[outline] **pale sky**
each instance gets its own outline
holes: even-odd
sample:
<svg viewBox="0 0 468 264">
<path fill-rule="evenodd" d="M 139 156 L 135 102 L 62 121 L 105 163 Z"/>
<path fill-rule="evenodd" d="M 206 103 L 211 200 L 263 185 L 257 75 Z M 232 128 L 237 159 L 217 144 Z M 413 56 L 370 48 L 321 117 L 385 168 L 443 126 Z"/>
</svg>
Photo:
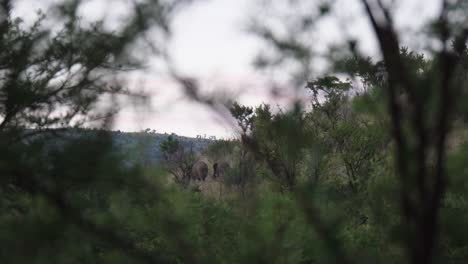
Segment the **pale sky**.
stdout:
<svg viewBox="0 0 468 264">
<path fill-rule="evenodd" d="M 255 0 L 205 0 L 194 4 L 183 10 L 173 22 L 173 37 L 168 47 L 177 69 L 181 73 L 199 79 L 203 92 L 220 94 L 225 91 L 238 95 L 238 99 L 244 104 L 257 105 L 263 102 L 285 105 L 290 97 L 274 98 L 268 93 L 271 82 L 276 77 L 257 71 L 250 65 L 257 53 L 266 47 L 254 36 L 246 32 L 247 18 L 257 12 Z M 222 122 L 217 115 L 205 107 L 185 99 L 183 95 L 168 77 L 162 74 L 157 59 L 150 59 L 150 69 L 139 74 L 137 86 L 151 95 L 151 109 L 125 105 L 117 120 L 115 129 L 126 131 L 137 131 L 148 128 L 163 132 L 173 132 L 184 136 L 211 135 L 222 137 L 234 136 L 232 128 L 227 122 Z M 314 45 L 318 48 L 323 47 L 339 38 L 343 31 L 361 40 L 361 49 L 369 55 L 378 56 L 375 41 L 359 0 L 339 0 L 335 13 L 346 23 L 329 20 L 322 22 L 314 38 Z M 439 0 L 401 0 L 396 2 L 398 7 L 395 20 L 399 29 L 408 33 L 402 39 L 404 43 L 411 43 L 412 31 L 417 29 L 427 18 L 436 16 L 439 6 Z M 115 1 L 97 0 L 87 0 L 86 13 L 99 17 L 100 11 L 115 12 L 125 12 Z M 32 16 L 34 10 L 45 7 L 47 2 L 57 2 L 57 0 L 19 0 L 14 14 L 27 18 Z M 292 96 L 293 89 L 287 89 L 283 94 Z M 112 2 L 112 8 L 105 7 Z M 420 48 L 418 45 L 410 48 Z"/>
</svg>

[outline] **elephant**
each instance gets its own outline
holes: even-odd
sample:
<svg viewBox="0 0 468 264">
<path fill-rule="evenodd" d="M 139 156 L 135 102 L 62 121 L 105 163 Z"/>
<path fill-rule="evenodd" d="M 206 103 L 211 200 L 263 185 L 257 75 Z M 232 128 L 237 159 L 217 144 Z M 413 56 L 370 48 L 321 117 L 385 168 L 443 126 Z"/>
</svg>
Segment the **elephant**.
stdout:
<svg viewBox="0 0 468 264">
<path fill-rule="evenodd" d="M 226 172 L 230 167 L 229 163 L 228 163 L 224 161 L 219 163 L 217 162 L 213 164 L 213 177 L 214 179 L 218 178 L 222 178 L 225 174 Z"/>
<path fill-rule="evenodd" d="M 192 167 L 191 176 L 192 181 L 193 180 L 199 180 L 204 181 L 206 178 L 208 174 L 208 166 L 206 162 L 202 161 L 197 161 L 197 163 L 196 161 Z"/>
</svg>

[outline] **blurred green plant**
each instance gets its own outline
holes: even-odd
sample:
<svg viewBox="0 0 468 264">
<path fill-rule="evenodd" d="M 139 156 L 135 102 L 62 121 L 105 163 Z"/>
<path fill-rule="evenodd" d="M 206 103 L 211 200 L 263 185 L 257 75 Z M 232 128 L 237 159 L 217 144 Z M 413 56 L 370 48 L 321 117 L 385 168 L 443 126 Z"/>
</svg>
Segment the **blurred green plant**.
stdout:
<svg viewBox="0 0 468 264">
<path fill-rule="evenodd" d="M 228 108 L 241 129 L 240 139 L 216 142 L 203 152 L 212 161 L 226 159 L 231 163 L 222 185 L 240 187 L 227 199 L 216 199 L 167 182 L 166 170 L 173 169 L 175 178 L 185 187 L 195 154 L 171 135 L 160 146 L 166 161 L 162 164 L 149 166 L 144 161 L 129 165 L 125 163 L 125 153 L 120 153 L 107 133 L 115 108 L 98 113 L 96 109 L 104 95 L 128 94 L 116 79 L 121 70 L 138 67 L 137 61 L 129 55 L 133 44 L 150 28 L 169 33 L 170 18 L 179 1 L 142 1 L 134 3 L 133 17 L 118 31 L 107 31 L 102 23 L 83 24 L 77 16 L 81 1 L 65 1 L 58 6 L 59 16 L 55 18 L 63 27 L 57 31 L 44 28 L 45 14 L 30 29 L 11 16 L 11 1 L 0 0 L 6 19 L 0 21 L 0 191 L 0 262 L 5 263 L 387 263 L 465 263 L 467 258 L 466 193 L 466 140 L 467 50 L 466 5 L 464 1 L 442 1 L 441 16 L 431 23 L 428 38 L 440 44 L 440 48 L 425 55 L 400 47 L 390 8 L 380 1 L 361 1 L 377 37 L 382 55 L 380 62 L 360 54 L 354 40 L 347 39 L 348 47 L 340 58 L 331 60 L 331 72 L 303 83 L 314 53 L 307 47 L 308 33 L 316 22 L 333 14 L 334 3 L 324 0 L 313 9 L 296 8 L 307 6 L 305 1 L 282 2 L 295 6 L 286 35 L 278 36 L 275 30 L 262 25 L 256 31 L 274 46 L 278 56 L 275 66 L 297 60 L 300 73 L 295 76 L 310 94 L 310 109 L 297 102 L 292 108 L 275 110 L 266 104 L 254 108 L 233 102 Z M 191 97 L 210 106 L 217 105 L 197 94 L 196 82 L 182 82 Z M 67 128 L 101 120 L 101 129 L 72 132 Z"/>
</svg>

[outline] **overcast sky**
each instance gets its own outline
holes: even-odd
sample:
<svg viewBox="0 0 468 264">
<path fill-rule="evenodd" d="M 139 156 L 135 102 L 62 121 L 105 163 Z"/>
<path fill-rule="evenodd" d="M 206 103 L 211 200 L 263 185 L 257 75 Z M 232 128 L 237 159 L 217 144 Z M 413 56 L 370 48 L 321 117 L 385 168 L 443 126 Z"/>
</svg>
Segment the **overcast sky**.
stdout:
<svg viewBox="0 0 468 264">
<path fill-rule="evenodd" d="M 173 36 L 169 48 L 177 69 L 184 74 L 198 78 L 202 81 L 204 91 L 217 92 L 226 90 L 239 94 L 240 101 L 245 104 L 255 105 L 265 102 L 284 105 L 288 98 L 272 98 L 268 90 L 271 76 L 259 73 L 251 65 L 253 58 L 264 47 L 258 39 L 245 31 L 247 17 L 253 13 L 256 0 L 205 0 L 190 6 L 182 11 L 173 22 Z M 205 107 L 184 99 L 183 95 L 173 83 L 157 71 L 156 62 L 154 67 L 140 76 L 138 85 L 151 95 L 151 109 L 126 106 L 117 120 L 115 129 L 127 131 L 137 131 L 147 128 L 155 129 L 159 132 L 174 132 L 181 135 L 192 136 L 207 134 L 222 137 L 234 136 L 232 129 L 228 123 L 220 121 L 218 116 Z M 362 40 L 361 47 L 367 54 L 377 55 L 373 35 L 367 21 L 362 12 L 362 7 L 357 0 L 340 0 L 336 12 L 341 17 L 353 17 L 352 22 L 347 23 L 346 29 L 350 34 Z M 439 0 L 400 0 L 396 20 L 401 31 L 411 32 L 419 27 L 428 18 L 437 15 Z M 328 22 L 322 25 L 316 39 L 324 43 L 331 41 L 342 33 L 343 24 Z M 45 0 L 19 0 L 15 14 L 31 18 L 34 10 L 44 7 Z M 124 13 L 124 9 L 116 5 L 106 7 L 107 3 L 116 1 L 89 0 L 86 9 L 89 14 L 97 14 L 104 9 Z M 403 41 L 409 42 L 413 34 L 407 34 Z"/>
</svg>

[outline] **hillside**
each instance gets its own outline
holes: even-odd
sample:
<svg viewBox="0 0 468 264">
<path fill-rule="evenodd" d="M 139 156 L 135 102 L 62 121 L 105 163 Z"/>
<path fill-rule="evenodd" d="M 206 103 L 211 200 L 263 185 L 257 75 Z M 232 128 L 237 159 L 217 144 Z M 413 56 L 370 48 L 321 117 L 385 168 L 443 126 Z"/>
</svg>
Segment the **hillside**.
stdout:
<svg viewBox="0 0 468 264">
<path fill-rule="evenodd" d="M 116 151 L 120 151 L 124 156 L 124 160 L 132 164 L 139 162 L 146 165 L 157 164 L 163 159 L 160 150 L 160 144 L 171 135 L 180 142 L 187 148 L 192 147 L 195 153 L 201 153 L 206 147 L 215 142 L 215 139 L 201 138 L 196 138 L 181 136 L 174 134 L 148 132 L 150 131 L 136 132 L 107 131 L 112 139 Z M 52 130 L 49 131 L 53 136 L 47 145 L 48 145 L 52 148 L 60 148 L 64 143 L 77 138 L 90 137 L 96 136 L 100 130 L 88 129 L 68 129 L 64 131 Z M 29 137 L 29 140 L 33 141 L 37 136 Z M 41 136 L 46 136 L 50 134 L 44 132 Z M 27 133 L 35 131 L 29 130 Z"/>
<path fill-rule="evenodd" d="M 140 159 L 140 161 L 146 164 L 155 164 L 162 160 L 160 149 L 160 144 L 171 135 L 189 149 L 191 145 L 196 153 L 203 151 L 209 144 L 214 143 L 214 139 L 200 138 L 195 138 L 180 136 L 176 135 L 176 134 L 144 132 L 128 132 L 112 131 L 111 134 L 116 146 L 125 153 L 130 161 L 134 161 L 135 158 Z"/>
</svg>

